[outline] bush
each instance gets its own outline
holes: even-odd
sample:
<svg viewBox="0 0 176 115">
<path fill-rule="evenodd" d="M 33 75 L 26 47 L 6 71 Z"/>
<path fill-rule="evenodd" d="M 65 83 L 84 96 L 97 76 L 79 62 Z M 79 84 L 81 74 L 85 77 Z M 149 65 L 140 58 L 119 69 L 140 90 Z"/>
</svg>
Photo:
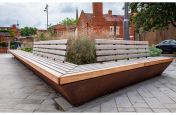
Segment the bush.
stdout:
<svg viewBox="0 0 176 115">
<path fill-rule="evenodd" d="M 8 43 L 4 42 L 0 42 L 0 48 L 7 48 L 8 47 Z"/>
<path fill-rule="evenodd" d="M 149 49 L 150 51 L 150 56 L 154 57 L 155 56 L 160 56 L 162 52 L 162 50 L 157 48 L 153 45 L 152 46 L 151 45 Z"/>
<path fill-rule="evenodd" d="M 73 38 L 68 40 L 68 46 L 66 60 L 69 62 L 80 65 L 80 64 L 84 64 L 95 63 L 96 61 L 95 43 L 94 40 L 91 40 L 86 37 L 82 37 L 75 39 Z"/>
<path fill-rule="evenodd" d="M 32 48 L 21 48 L 21 50 L 32 53 Z"/>
<path fill-rule="evenodd" d="M 10 48 L 12 49 L 16 48 L 14 46 L 14 42 L 13 40 L 10 44 Z"/>
</svg>

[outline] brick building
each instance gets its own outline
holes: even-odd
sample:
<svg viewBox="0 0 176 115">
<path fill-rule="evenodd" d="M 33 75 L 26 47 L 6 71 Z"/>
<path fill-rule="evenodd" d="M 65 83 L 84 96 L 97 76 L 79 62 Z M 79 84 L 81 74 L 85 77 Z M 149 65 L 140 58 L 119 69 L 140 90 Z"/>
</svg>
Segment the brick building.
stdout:
<svg viewBox="0 0 176 115">
<path fill-rule="evenodd" d="M 20 31 L 16 26 L 14 23 L 12 26 L 6 27 L 0 27 L 0 31 L 1 33 L 0 38 L 0 42 L 4 42 L 7 41 L 6 38 L 7 34 L 9 34 L 8 37 L 9 35 L 10 37 L 10 33 L 7 32 L 7 31 L 11 32 L 10 31 L 14 33 L 14 37 L 11 36 L 11 40 L 13 41 L 15 36 L 19 36 L 20 35 Z"/>
<path fill-rule="evenodd" d="M 107 14 L 103 14 L 103 4 L 100 2 L 93 2 L 92 5 L 93 13 L 85 13 L 82 9 L 80 16 L 78 20 L 77 29 L 78 34 L 84 34 L 95 37 L 108 37 L 123 38 L 123 24 L 124 16 L 118 15 L 114 15 L 112 14 L 112 10 L 109 10 Z M 134 39 L 134 27 L 130 25 L 130 38 L 133 39 Z"/>
<path fill-rule="evenodd" d="M 53 28 L 54 32 L 57 37 L 61 37 L 69 33 L 75 33 L 76 27 L 77 26 L 72 25 L 68 25 L 68 26 L 60 24 L 56 24 L 58 25 L 54 25 Z"/>
</svg>

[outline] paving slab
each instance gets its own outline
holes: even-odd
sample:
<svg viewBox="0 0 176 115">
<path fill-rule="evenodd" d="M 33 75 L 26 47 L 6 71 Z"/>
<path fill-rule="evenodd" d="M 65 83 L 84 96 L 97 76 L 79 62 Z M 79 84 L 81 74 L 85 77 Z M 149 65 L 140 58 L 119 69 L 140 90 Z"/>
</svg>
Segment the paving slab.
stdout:
<svg viewBox="0 0 176 115">
<path fill-rule="evenodd" d="M 119 112 L 117 110 L 117 106 L 115 100 L 116 99 L 112 100 L 111 100 L 101 104 L 101 112 Z"/>
<path fill-rule="evenodd" d="M 132 107 L 118 107 L 118 111 L 121 112 L 126 112 L 124 113 L 129 112 L 132 113 L 130 112 L 135 112 L 135 109 Z"/>
<path fill-rule="evenodd" d="M 152 113 L 152 109 L 148 108 L 135 108 L 136 112 L 143 113 Z"/>
</svg>

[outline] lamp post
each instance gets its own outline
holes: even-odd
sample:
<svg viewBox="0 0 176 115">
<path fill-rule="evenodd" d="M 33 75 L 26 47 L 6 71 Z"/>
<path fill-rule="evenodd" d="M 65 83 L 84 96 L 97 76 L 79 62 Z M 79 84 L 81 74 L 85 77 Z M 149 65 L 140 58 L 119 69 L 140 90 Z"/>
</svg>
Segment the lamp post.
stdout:
<svg viewBox="0 0 176 115">
<path fill-rule="evenodd" d="M 48 5 L 47 3 L 44 11 L 45 13 L 46 11 L 47 17 L 47 30 L 48 28 Z"/>
<path fill-rule="evenodd" d="M 125 10 L 124 14 L 125 12 L 124 17 L 124 25 L 123 23 L 124 27 L 124 38 L 125 40 L 129 40 L 129 21 L 128 8 L 128 4 L 130 3 L 126 2 L 125 3 Z"/>
</svg>

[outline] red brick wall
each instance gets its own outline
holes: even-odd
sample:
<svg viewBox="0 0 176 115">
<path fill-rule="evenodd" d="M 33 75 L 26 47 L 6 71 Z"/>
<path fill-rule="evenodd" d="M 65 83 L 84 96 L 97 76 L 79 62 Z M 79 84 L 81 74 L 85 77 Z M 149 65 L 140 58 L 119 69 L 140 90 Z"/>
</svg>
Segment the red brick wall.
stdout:
<svg viewBox="0 0 176 115">
<path fill-rule="evenodd" d="M 78 31 L 78 34 L 88 34 L 89 36 L 96 37 L 109 37 L 107 36 L 111 37 L 113 36 L 112 33 L 110 35 L 110 26 L 114 26 L 114 21 L 106 21 L 103 15 L 103 4 L 99 2 L 97 2 L 92 4 L 93 10 L 93 17 L 88 21 L 85 15 L 87 15 L 82 11 L 78 21 L 77 27 Z M 117 26 L 120 27 L 119 30 L 119 35 L 116 34 L 118 38 L 122 38 L 124 37 L 123 32 L 123 20 L 121 19 L 119 19 L 118 23 L 117 21 Z M 134 26 L 132 25 L 130 32 L 130 36 L 134 36 Z M 110 13 L 110 16 L 112 16 L 112 11 L 108 13 Z M 131 38 L 134 39 L 134 38 L 135 37 Z M 87 25 L 88 23 L 88 27 Z"/>
</svg>

